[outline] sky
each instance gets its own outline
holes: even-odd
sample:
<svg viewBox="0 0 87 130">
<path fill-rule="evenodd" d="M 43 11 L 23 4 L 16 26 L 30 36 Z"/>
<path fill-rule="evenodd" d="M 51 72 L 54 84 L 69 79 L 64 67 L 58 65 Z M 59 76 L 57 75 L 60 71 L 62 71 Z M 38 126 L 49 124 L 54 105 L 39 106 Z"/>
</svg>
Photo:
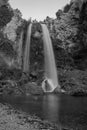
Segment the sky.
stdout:
<svg viewBox="0 0 87 130">
<path fill-rule="evenodd" d="M 56 17 L 55 13 L 59 10 L 57 9 L 62 9 L 64 6 L 65 5 L 68 3 L 69 3 L 70 0 L 9 0 L 10 2 L 11 7 L 15 9 L 18 8 L 22 13 L 23 18 L 28 20 L 30 17 L 34 20 L 35 19 L 39 20 L 38 21 L 43 20 L 47 17 L 45 16 L 48 16 L 52 18 L 55 18 Z"/>
</svg>

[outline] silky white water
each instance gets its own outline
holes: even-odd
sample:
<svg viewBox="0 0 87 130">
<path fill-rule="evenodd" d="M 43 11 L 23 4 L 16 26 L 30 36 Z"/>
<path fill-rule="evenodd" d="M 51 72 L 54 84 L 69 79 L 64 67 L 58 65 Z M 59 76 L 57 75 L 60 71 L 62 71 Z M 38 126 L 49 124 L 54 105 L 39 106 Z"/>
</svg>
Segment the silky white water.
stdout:
<svg viewBox="0 0 87 130">
<path fill-rule="evenodd" d="M 24 54 L 24 58 L 23 62 L 24 62 L 23 68 L 23 72 L 24 72 L 28 73 L 29 71 L 30 59 L 29 61 L 30 56 L 29 58 L 30 52 L 30 48 L 31 34 L 32 24 L 30 24 L 28 28 L 27 35 L 26 43 L 25 48 Z"/>
<path fill-rule="evenodd" d="M 46 92 L 53 92 L 56 87 L 57 89 L 57 86 L 60 90 L 60 85 L 58 83 L 57 68 L 56 67 L 54 54 L 51 40 L 49 32 L 47 26 L 45 24 L 41 24 L 42 28 L 43 37 L 44 49 L 45 63 L 45 79 L 42 83 L 42 87 L 45 93 Z M 49 85 L 46 85 L 47 84 Z"/>
</svg>

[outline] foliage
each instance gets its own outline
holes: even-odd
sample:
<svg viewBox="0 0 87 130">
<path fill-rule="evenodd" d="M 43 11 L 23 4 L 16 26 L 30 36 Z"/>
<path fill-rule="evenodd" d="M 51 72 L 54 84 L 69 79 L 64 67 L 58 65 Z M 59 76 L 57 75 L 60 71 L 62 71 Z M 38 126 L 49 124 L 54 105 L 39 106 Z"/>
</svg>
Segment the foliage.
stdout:
<svg viewBox="0 0 87 130">
<path fill-rule="evenodd" d="M 16 31 L 17 36 L 16 40 L 20 38 L 20 35 L 23 29 L 23 26 L 19 26 Z"/>
<path fill-rule="evenodd" d="M 5 54 L 12 57 L 16 57 L 16 53 L 13 48 L 10 42 L 11 41 L 5 40 L 1 46 L 0 47 L 0 51 L 4 52 Z"/>
<path fill-rule="evenodd" d="M 0 6 L 7 5 L 8 4 L 8 0 L 0 0 Z"/>
<path fill-rule="evenodd" d="M 70 9 L 72 5 L 73 4 L 66 4 L 64 7 L 63 11 L 65 12 L 63 13 L 67 13 Z"/>
<path fill-rule="evenodd" d="M 16 56 L 16 52 L 14 50 L 12 45 L 13 43 L 11 41 L 6 38 L 5 39 L 3 35 L 0 31 L 0 51 L 5 53 L 5 54 L 9 56 L 14 57 Z"/>
<path fill-rule="evenodd" d="M 87 10 L 86 12 L 87 8 L 87 1 L 85 4 L 84 2 L 80 12 L 79 24 L 78 29 L 78 36 L 79 42 L 81 45 L 83 50 L 86 46 L 87 49 L 87 34 L 86 36 L 87 32 Z"/>
<path fill-rule="evenodd" d="M 9 10 L 9 8 L 5 5 L 3 6 L 1 6 L 0 9 L 0 27 L 6 26 L 5 25 L 9 22 L 10 22 L 11 19 L 13 15 L 13 11 Z"/>
<path fill-rule="evenodd" d="M 63 14 L 63 11 L 62 10 L 58 10 L 56 13 L 57 20 L 58 19 L 60 19 L 62 14 Z"/>
</svg>

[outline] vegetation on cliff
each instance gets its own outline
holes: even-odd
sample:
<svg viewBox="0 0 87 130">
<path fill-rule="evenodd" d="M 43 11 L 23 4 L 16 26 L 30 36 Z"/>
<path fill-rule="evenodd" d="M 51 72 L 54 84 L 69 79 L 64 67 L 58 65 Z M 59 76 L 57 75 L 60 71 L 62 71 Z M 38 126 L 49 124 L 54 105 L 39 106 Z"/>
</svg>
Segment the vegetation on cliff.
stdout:
<svg viewBox="0 0 87 130">
<path fill-rule="evenodd" d="M 10 8 L 5 5 L 4 5 L 0 7 L 0 28 L 4 26 L 8 23 L 9 23 L 13 15 L 13 11 L 8 9 Z"/>
<path fill-rule="evenodd" d="M 51 19 L 53 18 L 48 17 L 45 19 L 45 23 L 46 23 L 49 29 L 53 44 L 56 61 L 59 72 L 59 80 L 62 88 L 64 88 L 67 92 L 72 93 L 73 96 L 75 92 L 78 93 L 87 93 L 86 80 L 87 75 L 85 72 L 87 69 L 87 28 L 87 20 L 86 15 L 87 11 L 87 2 L 86 0 L 80 1 L 82 0 L 71 0 L 69 4 L 65 5 L 65 6 L 62 10 L 58 10 L 56 13 L 56 19 Z M 84 79 L 85 83 L 83 81 Z M 76 76 L 77 75 L 79 76 Z"/>
<path fill-rule="evenodd" d="M 85 1 L 76 0 L 74 1 L 72 0 L 69 5 L 68 3 L 62 10 L 58 10 L 56 13 L 57 18 L 56 19 L 46 18 L 45 22 L 47 25 L 50 31 L 51 36 L 53 41 L 53 44 L 57 46 L 54 48 L 60 48 L 64 50 L 67 54 L 72 59 L 71 62 L 73 61 L 74 64 L 80 69 L 85 67 L 86 69 L 87 63 L 86 53 L 86 49 L 87 43 L 86 45 L 87 40 L 86 35 L 86 28 L 87 24 L 86 17 L 87 2 Z M 84 62 L 84 66 L 82 62 L 82 60 Z M 56 41 L 56 45 L 55 43 Z"/>
<path fill-rule="evenodd" d="M 84 89 L 86 93 L 86 80 L 85 82 L 86 77 L 87 77 L 85 72 L 83 71 L 87 69 L 87 55 L 86 57 L 87 51 L 87 19 L 86 15 L 87 11 L 87 1 L 73 0 L 68 4 L 66 5 L 65 6 L 62 10 L 58 10 L 56 13 L 57 18 L 55 19 L 48 17 L 44 20 L 44 23 L 46 23 L 48 27 L 52 41 L 56 60 L 56 64 L 58 69 L 59 80 L 61 87 L 70 93 L 71 90 L 76 91 L 80 90 L 83 92 Z M 44 54 L 43 50 L 42 31 L 41 27 L 39 23 L 35 21 L 33 22 L 31 38 L 30 61 L 30 73 L 29 75 L 25 74 L 23 75 L 22 71 L 23 63 L 23 57 L 25 48 L 27 29 L 28 26 L 31 21 L 27 21 L 23 19 L 22 20 L 22 15 L 20 11 L 18 9 L 14 10 L 11 8 L 7 0 L 7 5 L 6 2 L 3 4 L 0 3 L 0 20 L 1 18 L 0 27 L 0 60 L 1 58 L 0 67 L 1 73 L 0 78 L 4 80 L 4 77 L 5 73 L 9 73 L 5 76 L 5 79 L 17 80 L 18 78 L 17 84 L 22 87 L 25 83 L 25 86 L 26 90 L 22 90 L 25 91 L 29 88 L 26 86 L 30 86 L 30 88 L 35 88 L 36 84 L 40 85 L 44 77 Z M 34 82 L 35 84 L 35 85 L 30 83 L 27 82 Z M 13 71 L 18 72 L 17 75 Z M 79 75 L 78 77 L 74 76 L 76 75 L 74 74 Z M 83 83 L 83 78 L 84 80 L 85 83 Z M 75 84 L 72 83 L 75 81 Z"/>
<path fill-rule="evenodd" d="M 21 13 L 18 9 L 14 10 L 13 10 L 8 2 L 8 0 L 1 0 L 0 3 L 0 81 L 3 80 L 11 79 L 12 80 L 19 79 L 20 76 L 17 76 L 21 74 L 20 71 L 19 66 L 22 66 L 19 63 L 19 59 L 21 59 L 20 55 L 19 54 L 19 47 L 20 45 L 23 41 L 23 39 L 21 39 L 21 33 L 23 32 L 26 22 L 26 21 L 22 19 L 22 17 Z"/>
</svg>

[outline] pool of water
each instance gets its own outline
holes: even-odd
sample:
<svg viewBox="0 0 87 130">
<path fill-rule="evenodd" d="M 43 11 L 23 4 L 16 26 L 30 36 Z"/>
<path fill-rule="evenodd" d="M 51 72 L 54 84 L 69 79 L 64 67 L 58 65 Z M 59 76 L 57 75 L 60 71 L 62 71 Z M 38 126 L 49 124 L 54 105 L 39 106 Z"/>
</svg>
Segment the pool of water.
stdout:
<svg viewBox="0 0 87 130">
<path fill-rule="evenodd" d="M 5 102 L 9 103 L 14 107 L 28 113 L 32 115 L 36 115 L 37 116 L 43 120 L 47 120 L 51 122 L 53 122 L 57 124 L 60 124 L 67 127 L 78 128 L 77 130 L 81 129 L 82 130 L 87 130 L 87 97 L 74 97 L 66 95 L 62 95 L 48 94 L 49 95 L 39 96 L 33 96 L 11 97 L 0 97 L 0 101 L 1 103 L 5 103 Z"/>
</svg>

